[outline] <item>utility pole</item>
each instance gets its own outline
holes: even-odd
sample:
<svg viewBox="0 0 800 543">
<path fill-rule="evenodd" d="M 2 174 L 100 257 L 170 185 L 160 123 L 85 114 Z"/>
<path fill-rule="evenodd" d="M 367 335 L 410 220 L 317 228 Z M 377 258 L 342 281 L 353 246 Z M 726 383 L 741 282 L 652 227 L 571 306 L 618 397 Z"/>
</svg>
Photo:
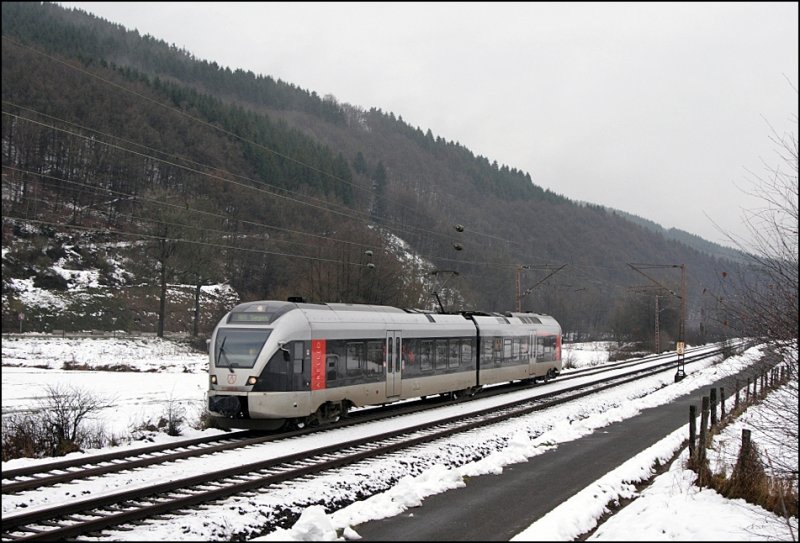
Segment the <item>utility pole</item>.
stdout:
<svg viewBox="0 0 800 543">
<path fill-rule="evenodd" d="M 516 288 L 516 294 L 517 312 L 521 312 L 521 273 L 523 269 L 529 269 L 529 266 L 523 265 L 519 265 L 516 270 L 516 282 L 515 280 Z"/>
<path fill-rule="evenodd" d="M 661 350 L 660 347 L 660 336 L 659 313 L 659 297 L 656 293 L 655 298 L 655 330 L 654 345 L 656 354 L 660 354 Z"/>
</svg>

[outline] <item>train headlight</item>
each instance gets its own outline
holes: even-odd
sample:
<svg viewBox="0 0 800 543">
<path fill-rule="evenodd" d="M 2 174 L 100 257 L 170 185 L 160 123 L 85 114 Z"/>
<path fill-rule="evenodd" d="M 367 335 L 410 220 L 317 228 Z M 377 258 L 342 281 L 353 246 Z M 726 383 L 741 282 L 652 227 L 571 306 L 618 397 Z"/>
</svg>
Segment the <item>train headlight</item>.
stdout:
<svg viewBox="0 0 800 543">
<path fill-rule="evenodd" d="M 255 385 L 257 381 L 257 377 L 253 376 L 250 376 L 247 381 L 247 385 Z"/>
<path fill-rule="evenodd" d="M 211 384 L 216 385 L 217 383 L 217 379 L 216 375 L 212 375 L 210 376 Z"/>
</svg>

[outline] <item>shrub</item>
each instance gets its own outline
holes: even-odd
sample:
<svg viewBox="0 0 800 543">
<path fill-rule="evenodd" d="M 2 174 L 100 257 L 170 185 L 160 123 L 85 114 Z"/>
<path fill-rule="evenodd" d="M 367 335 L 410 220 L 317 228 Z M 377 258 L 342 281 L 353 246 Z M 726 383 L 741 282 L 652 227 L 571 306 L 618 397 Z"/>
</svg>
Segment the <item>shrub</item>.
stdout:
<svg viewBox="0 0 800 543">
<path fill-rule="evenodd" d="M 3 419 L 2 428 L 2 455 L 3 461 L 21 457 L 61 456 L 78 451 L 83 447 L 96 447 L 105 446 L 106 434 L 102 426 L 87 429 L 86 424 L 93 414 L 111 405 L 81 389 L 56 386 L 47 388 L 46 396 L 34 412 L 14 415 Z"/>
<path fill-rule="evenodd" d="M 33 283 L 35 287 L 50 290 L 66 291 L 68 289 L 69 285 L 68 281 L 61 275 L 49 269 L 47 269 L 37 274 L 34 279 Z"/>
</svg>

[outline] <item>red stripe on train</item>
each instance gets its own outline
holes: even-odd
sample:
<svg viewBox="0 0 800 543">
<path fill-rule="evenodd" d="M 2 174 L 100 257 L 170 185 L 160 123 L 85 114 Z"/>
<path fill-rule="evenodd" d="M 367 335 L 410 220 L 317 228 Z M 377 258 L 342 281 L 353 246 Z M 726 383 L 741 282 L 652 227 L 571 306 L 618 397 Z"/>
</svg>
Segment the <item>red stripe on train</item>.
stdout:
<svg viewBox="0 0 800 543">
<path fill-rule="evenodd" d="M 326 339 L 319 339 L 311 341 L 311 390 L 317 390 L 326 388 L 326 375 L 325 371 L 326 353 Z"/>
</svg>

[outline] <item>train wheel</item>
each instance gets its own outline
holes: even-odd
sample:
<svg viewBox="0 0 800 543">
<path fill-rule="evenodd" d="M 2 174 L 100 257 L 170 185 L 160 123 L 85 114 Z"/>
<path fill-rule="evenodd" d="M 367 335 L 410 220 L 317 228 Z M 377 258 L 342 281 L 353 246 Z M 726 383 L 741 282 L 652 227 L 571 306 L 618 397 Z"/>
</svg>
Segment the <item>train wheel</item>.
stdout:
<svg viewBox="0 0 800 543">
<path fill-rule="evenodd" d="M 320 407 L 323 411 L 321 419 L 323 423 L 327 424 L 336 422 L 346 415 L 349 405 L 347 401 L 330 403 Z"/>
<path fill-rule="evenodd" d="M 322 405 L 312 414 L 306 417 L 297 423 L 298 428 L 310 427 L 314 427 L 331 423 L 336 422 L 342 418 L 348 411 L 348 406 L 347 402 L 334 402 L 332 403 L 326 403 Z"/>
<path fill-rule="evenodd" d="M 468 396 L 474 396 L 474 387 L 463 389 L 451 392 L 450 397 L 454 400 L 458 400 Z"/>
</svg>

